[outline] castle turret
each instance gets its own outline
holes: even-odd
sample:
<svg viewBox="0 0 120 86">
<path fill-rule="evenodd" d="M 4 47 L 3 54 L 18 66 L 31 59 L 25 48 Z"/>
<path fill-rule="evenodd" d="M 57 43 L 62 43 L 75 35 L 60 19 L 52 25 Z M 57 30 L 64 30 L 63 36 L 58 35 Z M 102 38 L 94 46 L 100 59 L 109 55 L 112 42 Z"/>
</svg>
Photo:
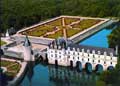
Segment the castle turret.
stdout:
<svg viewBox="0 0 120 86">
<path fill-rule="evenodd" d="M 5 36 L 7 39 L 10 39 L 9 30 L 7 29 Z"/>
<path fill-rule="evenodd" d="M 23 51 L 24 55 L 24 60 L 27 61 L 34 61 L 35 60 L 33 54 L 33 52 L 31 48 L 31 44 L 27 36 L 26 36 L 25 40 L 23 44 L 23 48 L 24 52 Z"/>
</svg>

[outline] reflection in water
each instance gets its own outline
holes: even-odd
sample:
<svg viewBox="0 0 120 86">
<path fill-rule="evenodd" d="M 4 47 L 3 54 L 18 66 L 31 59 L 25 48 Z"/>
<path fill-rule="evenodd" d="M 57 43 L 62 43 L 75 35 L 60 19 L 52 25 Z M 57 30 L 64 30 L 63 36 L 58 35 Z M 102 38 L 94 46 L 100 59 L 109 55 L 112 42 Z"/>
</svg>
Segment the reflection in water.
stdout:
<svg viewBox="0 0 120 86">
<path fill-rule="evenodd" d="M 30 85 L 28 86 L 32 86 L 31 82 L 33 81 L 31 81 L 34 74 L 34 70 L 33 69 L 35 64 L 33 63 L 35 62 L 29 62 L 28 65 L 29 63 L 28 68 L 27 77 L 29 81 L 29 83 Z"/>
<path fill-rule="evenodd" d="M 95 81 L 97 80 L 97 76 L 94 74 L 87 74 L 84 72 L 82 72 L 80 73 L 75 70 L 71 70 L 65 67 L 58 67 L 58 68 L 57 70 L 54 66 L 50 65 L 49 66 L 49 76 L 50 74 L 49 80 L 55 83 L 56 85 L 57 86 L 95 86 Z"/>
<path fill-rule="evenodd" d="M 95 86 L 95 82 L 97 79 L 97 75 L 95 74 L 86 74 L 86 72 L 77 72 L 77 70 L 75 69 L 71 70 L 70 68 L 65 67 L 61 67 L 55 68 L 55 65 L 52 65 L 44 66 L 40 64 L 33 66 L 35 65 L 31 63 L 28 67 L 28 72 L 23 80 L 21 84 L 21 86 Z"/>
</svg>

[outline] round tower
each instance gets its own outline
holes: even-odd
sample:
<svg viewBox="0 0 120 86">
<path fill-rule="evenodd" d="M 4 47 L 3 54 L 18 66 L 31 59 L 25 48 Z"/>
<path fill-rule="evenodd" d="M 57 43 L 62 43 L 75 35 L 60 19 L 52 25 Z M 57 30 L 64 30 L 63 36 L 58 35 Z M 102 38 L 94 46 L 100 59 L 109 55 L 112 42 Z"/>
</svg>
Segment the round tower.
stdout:
<svg viewBox="0 0 120 86">
<path fill-rule="evenodd" d="M 10 39 L 9 31 L 8 28 L 5 35 L 6 39 Z"/>
<path fill-rule="evenodd" d="M 23 48 L 24 60 L 27 61 L 34 61 L 35 60 L 33 54 L 32 47 L 31 49 L 31 44 L 27 36 L 26 36 L 25 40 L 23 44 Z"/>
</svg>

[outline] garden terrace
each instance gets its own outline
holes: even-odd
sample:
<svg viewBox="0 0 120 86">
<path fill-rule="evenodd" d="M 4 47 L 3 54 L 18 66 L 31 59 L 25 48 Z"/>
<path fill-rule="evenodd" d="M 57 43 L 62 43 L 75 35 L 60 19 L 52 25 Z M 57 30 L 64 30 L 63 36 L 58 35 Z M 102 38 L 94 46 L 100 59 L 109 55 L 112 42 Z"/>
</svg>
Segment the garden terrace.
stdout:
<svg viewBox="0 0 120 86">
<path fill-rule="evenodd" d="M 6 70 L 5 74 L 8 78 L 12 78 L 12 79 L 16 76 L 19 71 L 21 67 L 21 66 L 18 62 L 5 60 L 1 60 L 1 67 L 3 67 L 7 68 L 7 72 Z"/>
<path fill-rule="evenodd" d="M 88 19 L 85 19 L 83 20 L 78 23 L 71 25 L 73 29 L 74 28 L 78 28 L 83 30 L 92 26 L 100 22 L 101 20 Z"/>
<path fill-rule="evenodd" d="M 76 17 L 72 17 L 60 16 L 60 17 L 53 19 L 49 20 L 38 25 L 34 27 L 34 26 L 31 28 L 29 28 L 20 32 L 19 33 L 23 35 L 28 34 L 26 35 L 38 37 L 50 38 L 54 39 L 60 37 L 64 36 L 63 35 L 63 29 L 66 29 L 67 35 L 67 37 L 70 37 L 88 28 L 92 27 L 92 26 L 97 24 L 101 22 L 102 20 L 103 22 L 103 20 L 92 18 Z"/>
<path fill-rule="evenodd" d="M 4 45 L 5 44 L 7 43 L 1 40 L 0 41 L 0 46 Z"/>
</svg>

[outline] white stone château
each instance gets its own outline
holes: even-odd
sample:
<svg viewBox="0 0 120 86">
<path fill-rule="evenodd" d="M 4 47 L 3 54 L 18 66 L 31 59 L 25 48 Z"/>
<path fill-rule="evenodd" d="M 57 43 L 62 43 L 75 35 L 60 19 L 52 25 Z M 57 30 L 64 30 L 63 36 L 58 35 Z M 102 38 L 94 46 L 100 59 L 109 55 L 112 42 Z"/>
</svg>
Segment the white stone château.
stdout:
<svg viewBox="0 0 120 86">
<path fill-rule="evenodd" d="M 65 39 L 59 39 L 57 40 L 56 40 L 51 43 L 50 44 L 48 49 L 47 50 L 48 59 L 50 64 L 54 64 L 58 63 L 56 64 L 63 66 L 68 66 L 73 65 L 73 67 L 76 67 L 78 62 L 80 63 L 82 68 L 83 68 L 87 67 L 84 65 L 89 64 L 91 64 L 92 70 L 96 70 L 96 69 L 98 65 L 101 66 L 102 70 L 106 70 L 110 68 L 114 68 L 117 63 L 117 55 L 116 55 L 114 50 L 110 48 L 103 48 L 88 46 L 74 44 L 70 44 L 67 46 L 65 46 L 66 44 L 64 40 Z"/>
<path fill-rule="evenodd" d="M 26 61 L 35 61 L 35 58 L 34 58 L 32 49 L 31 44 L 27 36 L 26 36 L 25 40 L 23 44 L 23 49 L 24 53 L 23 51 L 24 59 Z"/>
</svg>

